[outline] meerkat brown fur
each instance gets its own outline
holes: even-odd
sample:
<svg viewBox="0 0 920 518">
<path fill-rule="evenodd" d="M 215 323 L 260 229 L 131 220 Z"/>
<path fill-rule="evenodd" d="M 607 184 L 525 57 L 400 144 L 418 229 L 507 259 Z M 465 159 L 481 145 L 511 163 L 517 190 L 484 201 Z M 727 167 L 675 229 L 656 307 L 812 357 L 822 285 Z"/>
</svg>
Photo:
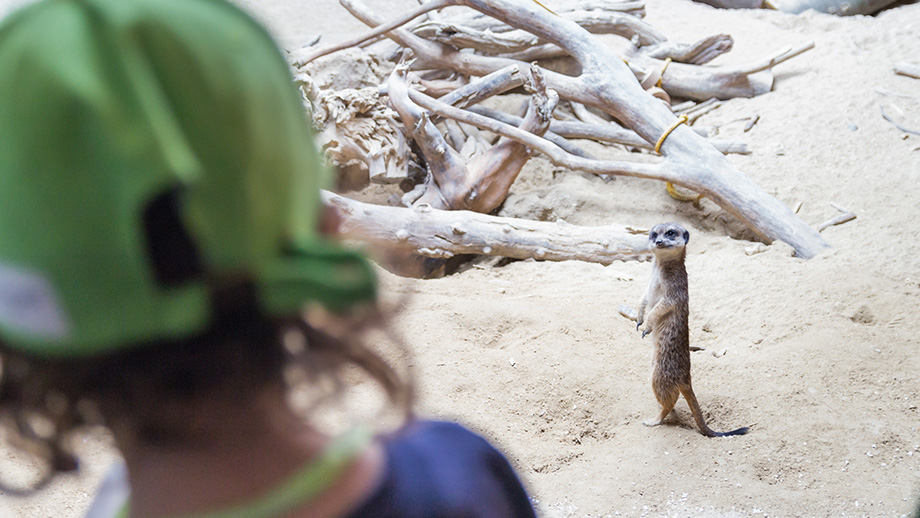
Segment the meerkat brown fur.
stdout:
<svg viewBox="0 0 920 518">
<path fill-rule="evenodd" d="M 639 305 L 637 313 L 637 331 L 644 322 L 647 326 L 642 331 L 643 338 L 651 332 L 654 340 L 654 365 L 652 379 L 653 391 L 662 408 L 658 418 L 643 423 L 649 426 L 655 426 L 661 423 L 673 409 L 678 398 L 682 394 L 687 402 L 700 432 L 708 437 L 715 437 L 746 434 L 750 429 L 746 427 L 723 433 L 713 431 L 707 426 L 691 385 L 691 373 L 688 320 L 689 312 L 688 280 L 685 266 L 686 246 L 689 239 L 689 232 L 677 223 L 662 223 L 653 227 L 649 234 L 649 246 L 654 255 L 653 272 L 648 288 Z"/>
</svg>

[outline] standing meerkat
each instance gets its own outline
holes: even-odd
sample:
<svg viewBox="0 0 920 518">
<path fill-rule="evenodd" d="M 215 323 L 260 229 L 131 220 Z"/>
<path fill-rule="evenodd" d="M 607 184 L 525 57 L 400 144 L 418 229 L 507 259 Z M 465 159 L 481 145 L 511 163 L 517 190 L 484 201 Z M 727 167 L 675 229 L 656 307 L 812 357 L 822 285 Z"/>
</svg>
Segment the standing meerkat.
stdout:
<svg viewBox="0 0 920 518">
<path fill-rule="evenodd" d="M 691 371 L 688 322 L 689 308 L 688 282 L 685 264 L 686 248 L 689 238 L 689 232 L 677 223 L 662 223 L 653 227 L 649 234 L 649 246 L 654 255 L 653 272 L 648 288 L 639 305 L 636 317 L 637 331 L 644 322 L 647 326 L 642 331 L 642 338 L 652 332 L 654 340 L 654 366 L 652 378 L 653 391 L 662 408 L 658 418 L 643 423 L 648 426 L 658 426 L 673 409 L 679 395 L 683 395 L 702 434 L 711 437 L 715 437 L 746 434 L 750 428 L 744 427 L 728 432 L 715 432 L 707 426 L 691 386 Z"/>
</svg>

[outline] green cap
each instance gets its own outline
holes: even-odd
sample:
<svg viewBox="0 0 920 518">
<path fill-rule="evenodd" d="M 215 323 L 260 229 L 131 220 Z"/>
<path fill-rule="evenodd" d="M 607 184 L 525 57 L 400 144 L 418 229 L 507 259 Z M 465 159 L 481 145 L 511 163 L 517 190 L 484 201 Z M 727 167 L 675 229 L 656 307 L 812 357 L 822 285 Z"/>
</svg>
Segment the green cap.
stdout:
<svg viewBox="0 0 920 518">
<path fill-rule="evenodd" d="M 205 330 L 211 317 L 210 287 L 224 279 L 248 279 L 255 283 L 261 307 L 271 316 L 293 315 L 308 301 L 317 301 L 336 311 L 375 298 L 375 278 L 367 260 L 318 237 L 319 191 L 329 176 L 319 157 L 304 109 L 287 66 L 269 35 L 240 10 L 219 0 L 45 0 L 12 13 L 0 26 L 0 341 L 10 347 L 42 356 L 78 356 L 110 351 L 154 340 L 186 336 Z"/>
</svg>

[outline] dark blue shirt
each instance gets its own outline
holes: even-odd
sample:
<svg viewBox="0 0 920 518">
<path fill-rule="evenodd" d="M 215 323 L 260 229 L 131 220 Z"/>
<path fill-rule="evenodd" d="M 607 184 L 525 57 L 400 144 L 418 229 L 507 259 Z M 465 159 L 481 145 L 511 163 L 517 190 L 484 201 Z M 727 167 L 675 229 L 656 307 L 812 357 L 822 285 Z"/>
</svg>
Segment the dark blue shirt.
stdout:
<svg viewBox="0 0 920 518">
<path fill-rule="evenodd" d="M 380 485 L 364 504 L 350 515 L 351 518 L 367 517 L 386 518 L 534 518 L 535 514 L 524 488 L 505 457 L 485 440 L 457 424 L 445 422 L 419 421 L 411 424 L 384 439 L 386 458 L 385 474 Z"/>
</svg>

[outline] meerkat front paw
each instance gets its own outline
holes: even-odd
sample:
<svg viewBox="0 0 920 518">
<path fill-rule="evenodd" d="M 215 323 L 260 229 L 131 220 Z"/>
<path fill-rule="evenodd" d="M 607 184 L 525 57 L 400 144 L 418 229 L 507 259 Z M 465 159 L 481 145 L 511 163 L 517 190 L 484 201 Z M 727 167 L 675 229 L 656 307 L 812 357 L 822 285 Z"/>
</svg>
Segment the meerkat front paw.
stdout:
<svg viewBox="0 0 920 518">
<path fill-rule="evenodd" d="M 647 334 L 651 333 L 651 331 L 647 326 L 647 328 L 642 330 L 642 332 L 641 337 L 644 338 Z"/>
</svg>

